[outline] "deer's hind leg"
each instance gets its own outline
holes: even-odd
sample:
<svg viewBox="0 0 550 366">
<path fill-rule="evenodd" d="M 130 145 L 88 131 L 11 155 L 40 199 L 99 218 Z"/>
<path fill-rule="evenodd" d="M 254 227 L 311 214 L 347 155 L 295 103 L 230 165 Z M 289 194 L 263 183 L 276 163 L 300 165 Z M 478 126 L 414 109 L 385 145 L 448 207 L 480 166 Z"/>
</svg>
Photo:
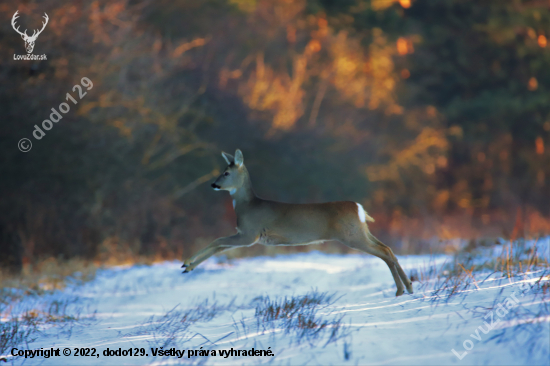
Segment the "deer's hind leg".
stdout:
<svg viewBox="0 0 550 366">
<path fill-rule="evenodd" d="M 371 254 L 380 258 L 388 265 L 397 288 L 396 296 L 401 296 L 404 292 L 404 288 L 406 287 L 408 292 L 412 294 L 412 285 L 402 269 L 392 251 L 389 247 L 382 243 L 368 232 L 368 228 L 360 235 L 352 239 L 342 240 L 344 244 L 352 248 Z"/>
<path fill-rule="evenodd" d="M 390 248 L 386 245 L 384 244 L 373 235 L 369 232 L 368 231 L 367 236 L 370 240 L 370 241 L 375 243 L 380 247 L 386 248 L 386 249 L 392 257 L 397 271 L 406 288 L 408 292 L 412 294 L 413 290 L 412 283 L 400 265 L 397 259 Z"/>
</svg>

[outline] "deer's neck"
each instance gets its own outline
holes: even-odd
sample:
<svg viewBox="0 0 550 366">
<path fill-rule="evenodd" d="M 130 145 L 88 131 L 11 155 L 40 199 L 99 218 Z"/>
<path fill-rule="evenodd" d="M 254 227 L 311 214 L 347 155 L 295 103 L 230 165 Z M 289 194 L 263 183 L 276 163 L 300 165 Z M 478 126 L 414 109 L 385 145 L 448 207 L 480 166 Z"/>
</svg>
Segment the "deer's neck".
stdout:
<svg viewBox="0 0 550 366">
<path fill-rule="evenodd" d="M 241 203 L 246 203 L 250 202 L 256 198 L 254 191 L 253 192 L 251 181 L 248 172 L 245 167 L 244 174 L 246 175 L 244 176 L 243 183 L 240 187 L 234 190 L 230 191 L 231 196 L 233 200 L 234 206 L 238 205 Z"/>
</svg>

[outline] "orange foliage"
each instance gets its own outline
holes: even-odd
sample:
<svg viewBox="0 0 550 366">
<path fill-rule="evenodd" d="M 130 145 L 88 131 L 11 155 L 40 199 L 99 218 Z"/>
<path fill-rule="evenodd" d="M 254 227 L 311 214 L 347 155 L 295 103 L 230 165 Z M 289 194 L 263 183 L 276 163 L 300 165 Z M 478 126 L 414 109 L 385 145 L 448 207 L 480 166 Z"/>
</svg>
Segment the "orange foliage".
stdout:
<svg viewBox="0 0 550 366">
<path fill-rule="evenodd" d="M 535 141 L 536 149 L 536 153 L 540 155 L 544 154 L 544 143 L 542 137 L 538 136 Z"/>
<path fill-rule="evenodd" d="M 406 9 L 411 7 L 411 0 L 399 0 L 400 5 L 404 8 L 406 8 Z"/>
<path fill-rule="evenodd" d="M 531 77 L 529 80 L 528 85 L 528 89 L 531 91 L 533 91 L 537 89 L 538 87 L 538 82 L 536 78 L 535 77 Z"/>
<path fill-rule="evenodd" d="M 543 35 L 539 35 L 537 40 L 540 47 L 545 48 L 547 44 L 547 38 Z"/>
</svg>

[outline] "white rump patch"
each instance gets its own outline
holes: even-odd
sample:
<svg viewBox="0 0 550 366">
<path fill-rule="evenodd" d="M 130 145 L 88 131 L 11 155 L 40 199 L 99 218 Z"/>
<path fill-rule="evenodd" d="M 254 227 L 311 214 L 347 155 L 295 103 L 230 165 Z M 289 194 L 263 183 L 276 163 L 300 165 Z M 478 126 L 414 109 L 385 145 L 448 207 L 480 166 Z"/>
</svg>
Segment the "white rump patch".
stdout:
<svg viewBox="0 0 550 366">
<path fill-rule="evenodd" d="M 358 203 L 356 203 L 358 207 L 358 215 L 361 222 L 364 223 L 366 222 L 366 217 L 365 210 L 364 210 L 362 205 Z"/>
<path fill-rule="evenodd" d="M 358 207 L 358 216 L 361 222 L 364 223 L 366 222 L 364 221 L 375 222 L 375 221 L 372 217 L 368 215 L 361 204 L 357 203 L 356 203 Z"/>
</svg>

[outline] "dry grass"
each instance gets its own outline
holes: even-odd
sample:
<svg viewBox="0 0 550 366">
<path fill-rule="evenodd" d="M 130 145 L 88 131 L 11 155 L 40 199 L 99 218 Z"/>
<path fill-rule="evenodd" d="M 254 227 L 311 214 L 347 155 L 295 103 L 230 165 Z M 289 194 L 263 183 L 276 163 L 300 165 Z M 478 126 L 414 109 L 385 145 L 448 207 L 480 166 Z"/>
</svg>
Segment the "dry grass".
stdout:
<svg viewBox="0 0 550 366">
<path fill-rule="evenodd" d="M 66 260 L 57 259 L 53 257 L 37 260 L 33 263 L 26 263 L 20 273 L 13 273 L 0 268 L 0 303 L 5 303 L 17 300 L 20 296 L 45 294 L 57 290 L 62 290 L 69 284 L 81 284 L 94 279 L 98 269 L 122 265 L 132 265 L 143 264 L 148 265 L 169 259 L 173 259 L 182 257 L 177 253 L 166 253 L 150 256 L 136 254 L 136 250 L 128 245 L 123 245 L 113 240 L 106 240 L 100 246 L 97 256 L 89 260 L 74 258 Z"/>
<path fill-rule="evenodd" d="M 187 309 L 179 309 L 179 305 L 160 316 L 152 316 L 135 332 L 120 336 L 131 337 L 139 337 L 148 336 L 152 337 L 151 346 L 167 348 L 176 345 L 180 346 L 194 338 L 203 338 L 205 343 L 215 347 L 217 342 L 234 334 L 237 338 L 250 333 L 250 326 L 255 323 L 257 333 L 278 329 L 291 336 L 289 339 L 293 345 L 308 341 L 312 346 L 325 339 L 325 345 L 336 341 L 350 334 L 347 328 L 342 322 L 342 317 L 332 317 L 328 314 L 320 314 L 319 310 L 326 309 L 336 301 L 333 295 L 312 291 L 303 296 L 271 300 L 269 297 L 259 297 L 254 299 L 250 305 L 236 306 L 233 300 L 225 305 L 220 305 L 216 302 L 211 303 L 207 300 Z M 209 339 L 199 333 L 191 331 L 190 327 L 199 322 L 207 322 L 227 311 L 235 311 L 239 309 L 250 309 L 251 305 L 255 310 L 254 318 L 243 319 L 239 322 L 234 320 L 234 331 L 219 339 Z M 345 354 L 352 354 L 348 343 L 345 347 Z"/>
<path fill-rule="evenodd" d="M 0 296 L 0 302 L 4 300 L 10 301 L 14 300 L 13 296 L 6 293 L 12 291 L 8 289 L 18 289 L 23 291 L 19 295 L 38 295 L 57 290 L 61 290 L 70 282 L 80 283 L 94 279 L 98 266 L 93 261 L 83 260 L 78 258 L 62 261 L 51 257 L 44 260 L 40 261 L 33 265 L 25 265 L 21 273 L 15 274 L 0 270 L 0 290 L 3 296 Z"/>
<path fill-rule="evenodd" d="M 228 305 L 220 305 L 216 302 L 210 303 L 207 299 L 191 308 L 180 310 L 179 305 L 175 307 L 161 316 L 152 316 L 144 323 L 138 331 L 127 335 L 128 336 L 138 336 L 149 335 L 153 336 L 153 343 L 155 347 L 168 347 L 171 345 L 184 343 L 199 334 L 190 334 L 189 327 L 198 322 L 208 322 L 223 312 L 236 309 L 234 302 L 234 298 Z"/>
<path fill-rule="evenodd" d="M 39 332 L 35 324 L 31 321 L 24 319 L 23 321 L 16 318 L 11 318 L 6 321 L 0 321 L 0 355 L 4 355 L 9 350 L 16 346 L 33 342 Z"/>
<path fill-rule="evenodd" d="M 439 267 L 433 262 L 424 267 L 410 273 L 412 280 L 419 282 L 417 286 L 418 292 L 429 291 L 423 296 L 429 296 L 433 301 L 442 299 L 448 301 L 454 296 L 466 290 L 479 289 L 488 278 L 500 277 L 507 280 L 511 283 L 522 280 L 527 277 L 537 276 L 539 280 L 531 284 L 531 292 L 546 297 L 550 295 L 550 286 L 546 280 L 550 274 L 550 264 L 547 256 L 540 252 L 542 248 L 538 241 L 527 241 L 523 239 L 506 242 L 498 241 L 491 246 L 487 245 L 472 245 L 472 242 L 463 250 L 456 253 L 452 260 Z"/>
<path fill-rule="evenodd" d="M 333 299 L 334 295 L 329 295 L 326 293 L 320 293 L 313 291 L 303 296 L 293 297 L 289 299 L 285 297 L 279 300 L 270 300 L 269 296 L 263 297 L 259 297 L 253 300 L 254 303 L 257 303 L 255 311 L 255 316 L 260 318 L 264 322 L 268 322 L 281 319 L 288 319 L 292 318 L 305 308 L 312 309 L 322 305 L 330 305 L 335 302 Z"/>
<path fill-rule="evenodd" d="M 285 334 L 290 335 L 291 342 L 298 344 L 304 341 L 308 342 L 313 346 L 318 340 L 326 338 L 325 346 L 330 343 L 335 342 L 341 338 L 347 336 L 349 332 L 347 327 L 342 322 L 343 316 L 337 317 L 332 317 L 328 308 L 337 301 L 334 294 L 320 293 L 315 290 L 304 295 L 289 298 L 285 298 L 271 300 L 268 296 L 255 298 L 252 303 L 255 307 L 255 315 L 258 332 L 277 329 L 281 329 Z M 319 310 L 324 310 L 329 312 L 324 314 L 319 314 Z"/>
</svg>

